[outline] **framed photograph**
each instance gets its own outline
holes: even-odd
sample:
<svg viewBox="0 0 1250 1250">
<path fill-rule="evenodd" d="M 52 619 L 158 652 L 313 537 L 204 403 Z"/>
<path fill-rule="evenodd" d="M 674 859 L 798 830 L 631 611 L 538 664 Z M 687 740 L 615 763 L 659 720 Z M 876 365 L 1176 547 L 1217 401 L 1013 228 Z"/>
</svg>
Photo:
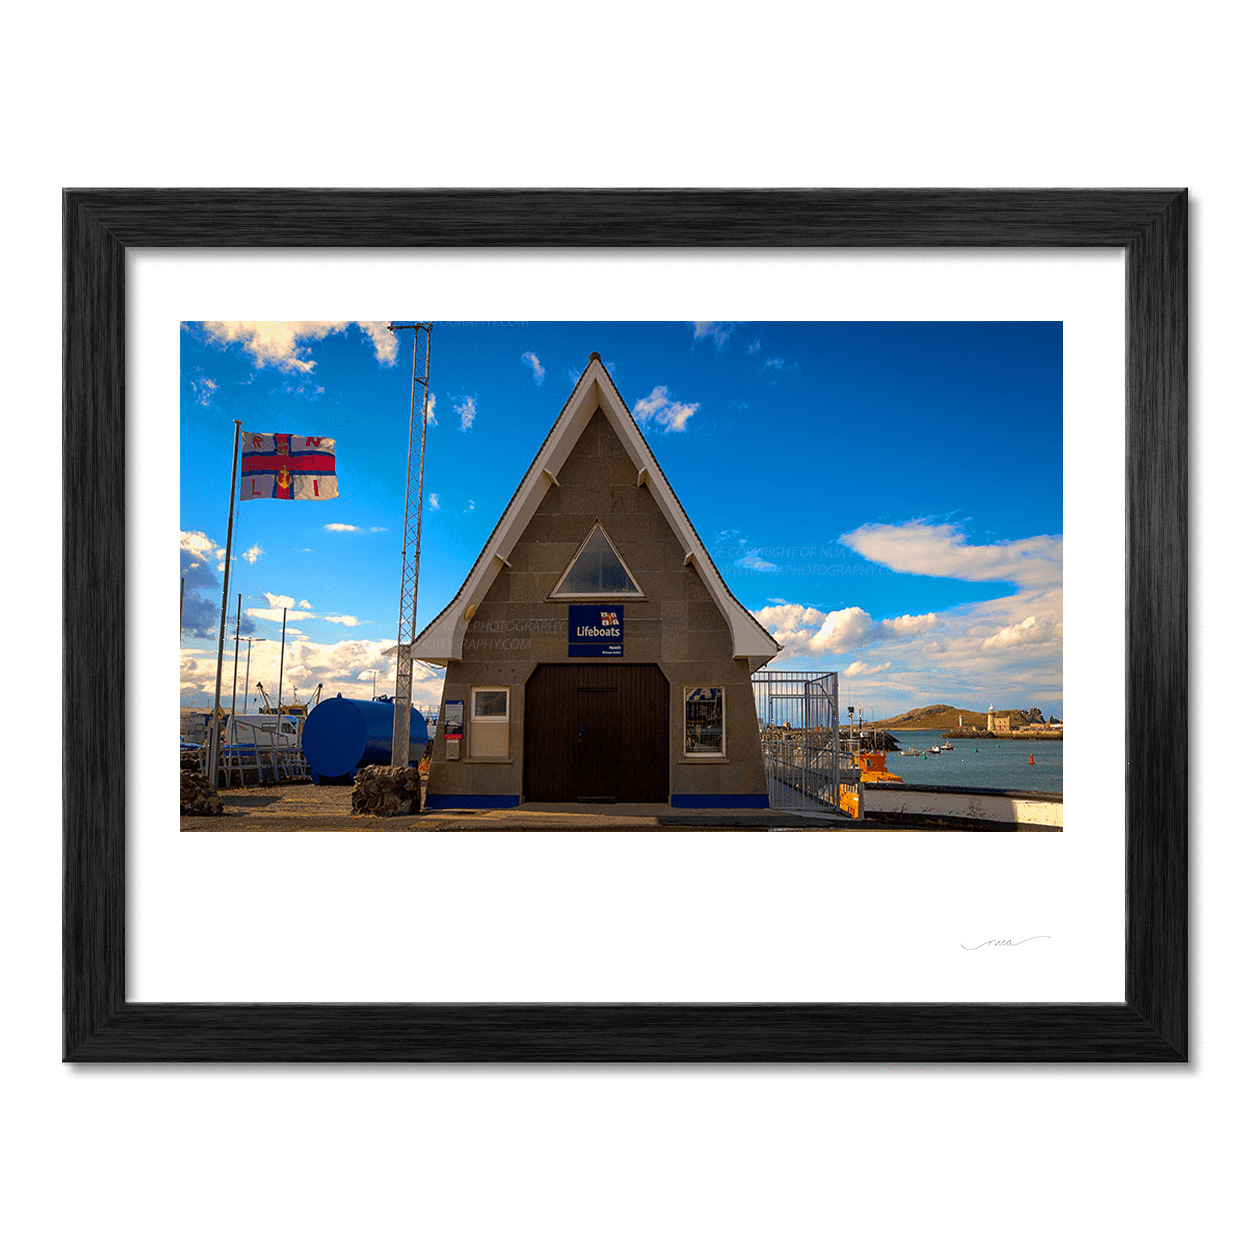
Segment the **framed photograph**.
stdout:
<svg viewBox="0 0 1250 1250">
<path fill-rule="evenodd" d="M 64 1058 L 70 1061 L 201 1060 L 367 1061 L 1184 1061 L 1187 1056 L 1187 764 L 1168 731 L 1187 711 L 1187 196 L 1180 190 L 391 191 L 84 190 L 64 193 L 65 677 L 67 691 L 64 832 Z M 405 257 L 466 259 L 482 291 L 520 256 L 534 282 L 543 258 L 606 255 L 677 267 L 701 259 L 770 256 L 812 282 L 828 281 L 828 257 L 902 258 L 926 254 L 973 266 L 997 256 L 1078 257 L 1071 249 L 1123 249 L 1123 327 L 1113 299 L 1114 349 L 1102 347 L 1102 373 L 1117 372 L 1123 342 L 1123 494 L 1109 489 L 1096 523 L 1109 533 L 1099 576 L 1120 606 L 1110 567 L 1124 551 L 1123 795 L 1119 791 L 1119 742 L 1109 744 L 1099 783 L 1124 817 L 1122 995 L 1039 994 L 1045 1001 L 994 1000 L 906 990 L 889 1002 L 865 980 L 819 983 L 835 1001 L 810 1001 L 802 979 L 757 980 L 758 999 L 687 980 L 690 1002 L 606 974 L 575 996 L 532 978 L 521 993 L 491 994 L 451 973 L 417 1003 L 385 984 L 357 1003 L 337 980 L 331 993 L 276 984 L 232 1002 L 230 986 L 190 982 L 191 993 L 139 991 L 126 949 L 160 857 L 126 843 L 140 804 L 135 701 L 134 640 L 153 628 L 127 597 L 151 565 L 128 557 L 138 528 L 152 530 L 134 500 L 136 474 L 150 483 L 148 444 L 133 438 L 148 352 L 136 332 L 139 304 L 147 297 L 129 262 L 157 251 L 195 261 L 244 256 L 308 266 L 337 255 L 384 267 Z M 699 755 L 728 755 L 741 741 L 729 688 L 694 676 L 682 694 Z M 633 645 L 624 575 L 603 585 L 603 565 L 646 557 L 604 541 L 595 566 L 602 603 L 561 608 L 582 631 L 627 630 L 611 646 Z M 464 687 L 479 736 L 508 725 L 519 709 L 507 686 L 487 673 Z M 274 847 L 233 840 L 199 881 L 175 877 L 204 898 L 166 898 L 212 923 L 214 877 L 247 855 L 255 867 Z M 1057 869 L 1079 872 L 1086 849 L 1072 839 L 1056 843 Z M 594 354 L 586 373 L 608 395 L 612 365 Z M 583 919 L 594 900 L 568 896 L 568 929 Z M 715 760 L 698 759 L 701 789 L 715 788 Z M 1065 449 L 1099 442 L 1095 417 Z M 332 924 L 318 937 L 320 958 L 334 959 Z M 204 300 L 157 320 L 206 315 Z M 202 925 L 200 958 L 213 953 L 213 930 Z M 1012 944 L 1006 934 L 986 932 L 968 940 Z M 281 860 L 269 858 L 270 881 L 285 879 Z M 517 935 L 515 915 L 492 938 Z M 907 320 L 883 303 L 878 320 Z M 1118 740 L 1119 714 L 1102 723 Z M 286 861 L 295 891 L 298 856 Z"/>
</svg>

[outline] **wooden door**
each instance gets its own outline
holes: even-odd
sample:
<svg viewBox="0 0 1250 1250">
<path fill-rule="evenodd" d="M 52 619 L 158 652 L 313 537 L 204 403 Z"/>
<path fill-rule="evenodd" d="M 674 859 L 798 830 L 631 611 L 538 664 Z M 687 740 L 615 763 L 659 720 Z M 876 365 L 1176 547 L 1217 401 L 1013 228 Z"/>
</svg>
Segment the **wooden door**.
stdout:
<svg viewBox="0 0 1250 1250">
<path fill-rule="evenodd" d="M 621 788 L 622 758 L 621 690 L 618 684 L 609 686 L 579 687 L 576 694 L 577 732 L 577 747 L 575 761 L 575 799 L 579 802 L 616 802 Z"/>
<path fill-rule="evenodd" d="M 526 685 L 524 721 L 524 796 L 530 802 L 573 802 L 584 800 L 631 802 L 667 802 L 669 797 L 668 682 L 656 665 L 570 663 L 538 666 Z"/>
</svg>

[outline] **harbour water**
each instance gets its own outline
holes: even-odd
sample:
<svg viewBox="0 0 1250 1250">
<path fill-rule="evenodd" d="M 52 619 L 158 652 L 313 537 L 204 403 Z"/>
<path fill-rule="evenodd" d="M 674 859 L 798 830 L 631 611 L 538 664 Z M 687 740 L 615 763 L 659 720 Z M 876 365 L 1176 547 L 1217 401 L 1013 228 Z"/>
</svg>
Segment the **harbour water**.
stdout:
<svg viewBox="0 0 1250 1250">
<path fill-rule="evenodd" d="M 940 731 L 896 731 L 894 735 L 903 747 L 924 751 L 936 744 L 953 743 L 954 749 L 937 755 L 907 756 L 891 751 L 887 756 L 887 768 L 908 783 L 1059 792 L 1063 791 L 1063 742 L 1053 741 L 944 739 Z M 1035 762 L 1029 765 L 1030 755 Z"/>
</svg>

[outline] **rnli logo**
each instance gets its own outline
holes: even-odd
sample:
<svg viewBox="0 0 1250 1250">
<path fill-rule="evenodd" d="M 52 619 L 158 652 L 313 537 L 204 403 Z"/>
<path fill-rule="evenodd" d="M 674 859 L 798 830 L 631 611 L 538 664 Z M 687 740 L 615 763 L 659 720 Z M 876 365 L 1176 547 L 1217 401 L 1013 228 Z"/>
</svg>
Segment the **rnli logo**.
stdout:
<svg viewBox="0 0 1250 1250">
<path fill-rule="evenodd" d="M 619 626 L 619 622 L 618 613 L 611 611 L 601 611 L 601 626 L 606 628 Z"/>
</svg>

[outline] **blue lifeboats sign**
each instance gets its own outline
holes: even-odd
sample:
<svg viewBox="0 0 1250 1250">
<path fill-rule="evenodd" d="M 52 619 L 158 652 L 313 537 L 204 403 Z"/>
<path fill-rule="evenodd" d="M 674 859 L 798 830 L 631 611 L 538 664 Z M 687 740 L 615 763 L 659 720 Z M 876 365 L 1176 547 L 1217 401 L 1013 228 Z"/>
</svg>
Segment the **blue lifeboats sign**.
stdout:
<svg viewBox="0 0 1250 1250">
<path fill-rule="evenodd" d="M 622 605 L 596 605 L 570 605 L 568 623 L 568 657 L 623 657 L 623 637 L 624 615 Z"/>
</svg>

